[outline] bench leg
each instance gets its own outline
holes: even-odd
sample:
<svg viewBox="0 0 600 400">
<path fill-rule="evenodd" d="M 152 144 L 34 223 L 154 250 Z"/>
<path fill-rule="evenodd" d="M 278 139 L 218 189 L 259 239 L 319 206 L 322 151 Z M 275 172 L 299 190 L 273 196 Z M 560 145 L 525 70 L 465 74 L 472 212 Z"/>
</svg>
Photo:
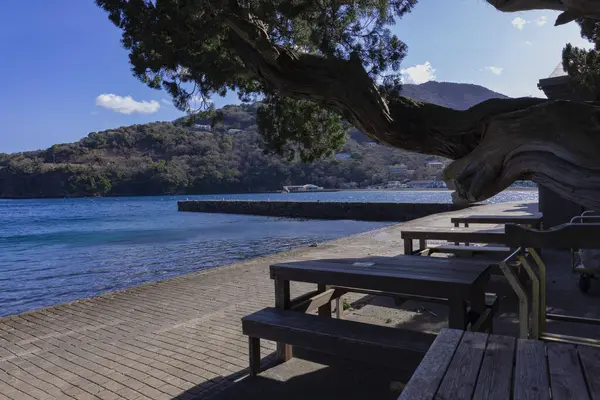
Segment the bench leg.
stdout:
<svg viewBox="0 0 600 400">
<path fill-rule="evenodd" d="M 427 248 L 427 243 L 426 239 L 420 239 L 419 242 L 419 250 L 423 250 Z"/>
<path fill-rule="evenodd" d="M 260 339 L 258 338 L 249 337 L 249 368 L 250 376 L 256 376 L 260 371 L 260 364 L 261 360 L 260 353 Z"/>
<path fill-rule="evenodd" d="M 275 306 L 280 309 L 289 309 L 290 303 L 290 281 L 278 278 L 274 278 L 275 288 Z M 277 342 L 277 356 L 280 361 L 285 362 L 292 358 L 292 349 L 291 345 L 281 342 Z"/>
<path fill-rule="evenodd" d="M 336 315 L 337 319 L 343 319 L 343 307 L 342 296 L 339 297 L 335 299 L 336 303 Z"/>
</svg>

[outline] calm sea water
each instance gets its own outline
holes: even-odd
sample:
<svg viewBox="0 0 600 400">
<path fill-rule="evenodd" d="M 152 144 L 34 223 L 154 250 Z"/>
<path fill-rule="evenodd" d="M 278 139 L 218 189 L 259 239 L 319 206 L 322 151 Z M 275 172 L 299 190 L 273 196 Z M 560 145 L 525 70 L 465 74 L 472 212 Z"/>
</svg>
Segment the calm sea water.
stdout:
<svg viewBox="0 0 600 400">
<path fill-rule="evenodd" d="M 322 221 L 216 214 L 178 213 L 176 201 L 183 199 L 261 199 L 307 201 L 347 201 L 450 202 L 450 194 L 446 191 L 419 191 L 375 192 L 357 191 L 323 193 L 226 195 L 34 200 L 0 200 L 0 315 L 8 315 L 86 297 L 151 281 L 155 281 L 249 258 L 374 229 L 388 225 L 384 223 L 349 221 Z M 537 191 L 503 192 L 491 202 L 533 200 L 537 198 Z"/>
</svg>

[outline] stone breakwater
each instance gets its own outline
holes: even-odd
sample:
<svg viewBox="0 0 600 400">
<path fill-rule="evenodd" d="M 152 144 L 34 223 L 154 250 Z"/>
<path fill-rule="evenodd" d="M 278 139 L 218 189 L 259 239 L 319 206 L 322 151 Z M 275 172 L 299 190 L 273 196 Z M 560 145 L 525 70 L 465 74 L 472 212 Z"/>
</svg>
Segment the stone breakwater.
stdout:
<svg viewBox="0 0 600 400">
<path fill-rule="evenodd" d="M 401 222 L 423 217 L 433 214 L 455 211 L 463 207 L 447 203 L 384 203 L 346 202 L 309 202 L 275 201 L 215 200 L 187 200 L 178 202 L 178 211 L 214 213 L 241 214 L 296 218 L 321 219 L 342 219 L 372 221 L 396 221 Z"/>
</svg>

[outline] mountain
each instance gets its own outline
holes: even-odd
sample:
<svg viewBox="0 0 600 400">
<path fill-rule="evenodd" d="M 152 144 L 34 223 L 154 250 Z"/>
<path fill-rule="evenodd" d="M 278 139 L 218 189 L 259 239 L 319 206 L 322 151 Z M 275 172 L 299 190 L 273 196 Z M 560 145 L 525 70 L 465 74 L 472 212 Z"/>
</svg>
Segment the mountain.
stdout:
<svg viewBox="0 0 600 400">
<path fill-rule="evenodd" d="M 508 98 L 507 96 L 490 90 L 482 86 L 471 84 L 443 82 L 430 81 L 419 85 L 407 84 L 403 85 L 401 94 L 416 100 L 435 104 L 458 110 L 465 110 L 479 103 L 492 98 Z"/>
<path fill-rule="evenodd" d="M 343 148 L 337 156 L 310 163 L 289 162 L 275 155 L 265 153 L 255 122 L 257 103 L 223 107 L 223 125 L 210 130 L 203 126 L 209 121 L 199 121 L 193 129 L 183 125 L 179 121 L 143 124 L 90 133 L 78 142 L 52 145 L 49 149 L 11 154 L 0 154 L 0 197 L 11 198 L 167 194 L 268 191 L 281 189 L 284 185 L 312 183 L 329 188 L 350 188 L 380 185 L 390 180 L 405 178 L 407 169 L 414 180 L 431 177 L 432 173 L 425 165 L 431 161 L 446 161 L 438 158 L 377 145 L 356 129 L 351 131 Z M 477 85 L 430 82 L 420 85 L 404 85 L 403 94 L 417 100 L 426 101 L 459 109 L 464 109 L 490 98 L 504 96 Z"/>
</svg>

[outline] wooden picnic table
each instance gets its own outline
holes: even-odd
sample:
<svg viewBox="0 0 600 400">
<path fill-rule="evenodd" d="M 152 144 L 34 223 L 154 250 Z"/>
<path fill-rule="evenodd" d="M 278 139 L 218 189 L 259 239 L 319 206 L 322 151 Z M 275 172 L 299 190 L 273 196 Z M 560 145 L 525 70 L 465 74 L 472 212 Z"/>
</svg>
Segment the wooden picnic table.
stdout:
<svg viewBox="0 0 600 400">
<path fill-rule="evenodd" d="M 409 255 L 417 253 L 427 248 L 427 240 L 439 240 L 451 242 L 472 243 L 504 244 L 506 243 L 504 227 L 491 229 L 465 228 L 425 227 L 410 227 L 412 228 L 402 229 L 401 236 L 404 242 L 404 254 Z M 415 251 L 413 247 L 413 240 L 419 240 L 419 249 Z"/>
<path fill-rule="evenodd" d="M 511 224 L 528 225 L 536 229 L 540 229 L 543 217 L 540 213 L 537 215 L 473 215 L 461 217 L 455 217 L 451 218 L 451 224 L 452 222 L 456 228 L 463 224 L 467 227 L 471 224 Z"/>
<path fill-rule="evenodd" d="M 326 293 L 329 286 L 361 289 L 367 289 L 395 293 L 404 293 L 417 296 L 448 299 L 449 311 L 449 328 L 466 329 L 469 323 L 467 306 L 472 311 L 482 316 L 485 311 L 485 286 L 489 279 L 489 262 L 471 260 L 405 256 L 396 257 L 376 257 L 345 259 L 327 259 L 281 263 L 270 265 L 270 276 L 275 282 L 275 306 L 281 310 L 291 309 L 290 288 L 290 281 L 317 283 L 319 291 Z M 277 342 L 277 352 L 280 359 L 289 360 L 293 350 L 289 344 Z M 320 316 L 331 318 L 331 304 L 329 298 L 318 308 Z"/>
<path fill-rule="evenodd" d="M 588 346 L 559 343 L 548 343 L 531 339 L 525 339 L 448 329 L 442 329 L 403 391 L 398 400 L 469 399 L 508 400 L 534 399 L 545 400 L 579 400 L 600 399 L 600 348 Z"/>
<path fill-rule="evenodd" d="M 326 290 L 327 286 L 342 287 L 351 292 L 353 288 L 419 296 L 425 298 L 446 298 L 450 307 L 449 326 L 455 328 L 466 329 L 468 324 L 467 311 L 467 302 L 473 311 L 481 314 L 485 308 L 485 295 L 484 288 L 489 279 L 490 262 L 475 260 L 401 256 L 403 257 L 372 257 L 364 258 L 313 260 L 274 264 L 270 268 L 270 275 L 275 281 L 275 288 L 276 305 L 281 308 L 289 308 L 290 302 L 289 281 L 316 283 L 322 290 Z"/>
</svg>

